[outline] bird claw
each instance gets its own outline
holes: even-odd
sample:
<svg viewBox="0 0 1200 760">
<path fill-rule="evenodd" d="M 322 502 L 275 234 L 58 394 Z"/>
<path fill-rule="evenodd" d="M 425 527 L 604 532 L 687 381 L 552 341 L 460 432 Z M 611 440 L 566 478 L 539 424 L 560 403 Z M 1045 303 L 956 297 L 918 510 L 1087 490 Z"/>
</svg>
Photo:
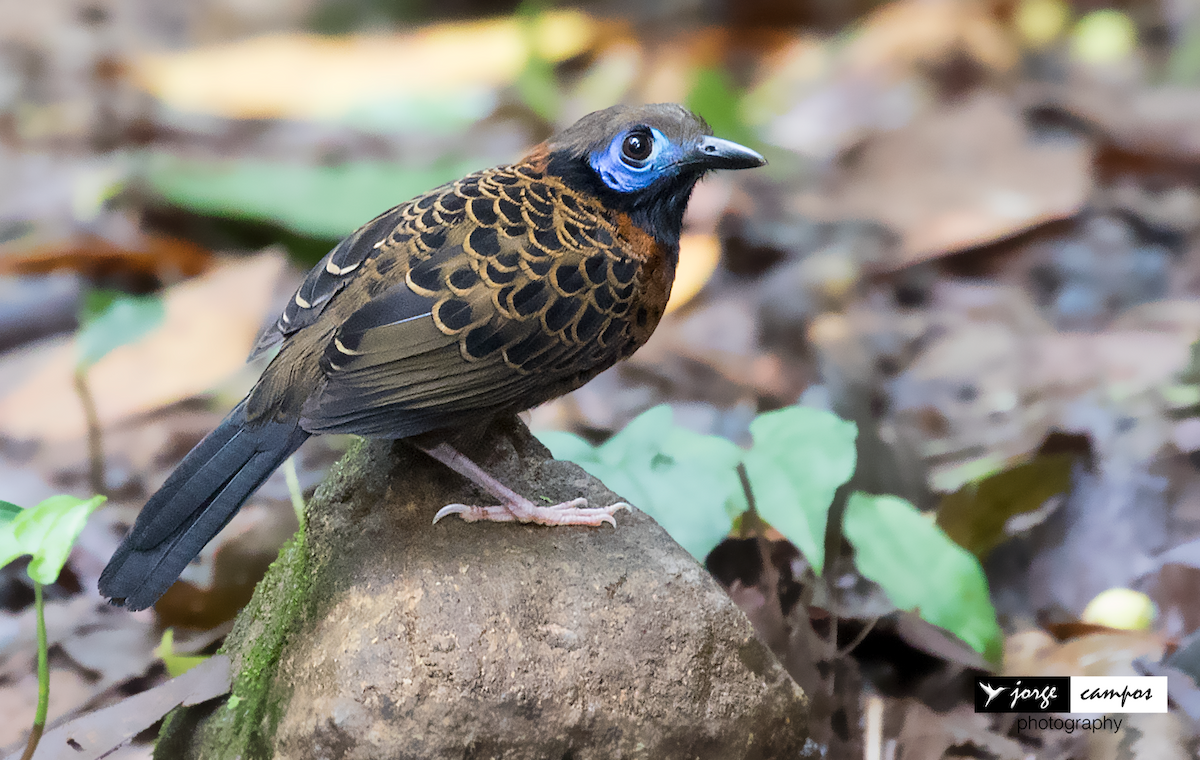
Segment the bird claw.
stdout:
<svg viewBox="0 0 1200 760">
<path fill-rule="evenodd" d="M 445 517 L 456 513 L 464 522 L 474 522 L 484 520 L 500 522 L 512 521 L 516 518 L 504 506 L 483 507 L 456 503 L 444 506 L 435 515 L 433 522 L 435 524 Z"/>
<path fill-rule="evenodd" d="M 624 501 L 603 508 L 586 508 L 587 500 L 583 497 L 550 506 L 537 506 L 529 502 L 508 505 L 478 506 L 459 504 L 450 504 L 439 510 L 434 517 L 434 523 L 451 514 L 457 514 L 466 522 L 486 521 L 532 523 L 550 526 L 561 525 L 574 525 L 597 526 L 606 523 L 616 527 L 614 512 L 632 507 Z"/>
</svg>

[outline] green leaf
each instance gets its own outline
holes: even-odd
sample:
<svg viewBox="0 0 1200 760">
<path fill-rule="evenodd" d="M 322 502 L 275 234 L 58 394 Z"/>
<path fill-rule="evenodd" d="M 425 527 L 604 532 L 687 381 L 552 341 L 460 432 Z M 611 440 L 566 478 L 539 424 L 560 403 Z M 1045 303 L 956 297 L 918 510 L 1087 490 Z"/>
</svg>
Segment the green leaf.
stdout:
<svg viewBox="0 0 1200 760">
<path fill-rule="evenodd" d="M 668 405 L 662 404 L 648 410 L 632 420 L 619 432 L 597 448 L 597 455 L 601 462 L 616 467 L 630 460 L 641 459 L 648 461 L 659 452 L 667 430 L 673 425 L 673 413 Z"/>
<path fill-rule="evenodd" d="M 157 156 L 147 167 L 148 183 L 170 203 L 203 215 L 274 223 L 305 236 L 335 240 L 346 236 L 372 217 L 393 206 L 482 167 L 487 161 L 479 158 L 443 160 L 424 168 L 376 162 L 346 162 L 333 167 L 268 161 L 199 161 Z"/>
<path fill-rule="evenodd" d="M 138 340 L 161 324 L 164 314 L 162 300 L 153 296 L 136 297 L 128 296 L 118 296 L 113 299 L 90 319 L 86 320 L 87 307 L 85 306 L 85 321 L 77 336 L 80 365 L 85 367 L 94 364 L 115 348 Z"/>
<path fill-rule="evenodd" d="M 4 507 L 0 507 L 0 569 L 22 554 L 20 547 L 13 532 L 13 522 L 24 510 L 18 506 L 9 502 L 3 502 Z"/>
<path fill-rule="evenodd" d="M 761 415 L 749 426 L 755 443 L 744 459 L 759 515 L 800 549 L 818 573 L 824 567 L 824 538 L 828 514 L 835 491 L 853 475 L 856 461 L 855 441 L 857 430 L 855 425 L 828 412 L 806 407 L 791 407 Z"/>
<path fill-rule="evenodd" d="M 581 437 L 571 433 L 559 431 L 545 431 L 537 433 L 536 437 L 548 448 L 556 459 L 578 463 L 595 458 L 595 448 Z"/>
<path fill-rule="evenodd" d="M 497 99 L 494 88 L 486 86 L 461 86 L 452 92 L 395 94 L 379 100 L 358 104 L 337 118 L 338 122 L 363 130 L 393 137 L 398 133 L 413 133 L 450 135 L 461 134 L 495 110 Z"/>
<path fill-rule="evenodd" d="M 23 555 L 32 555 L 28 573 L 32 579 L 46 586 L 56 581 L 75 541 L 91 513 L 106 500 L 104 496 L 95 496 L 87 501 L 66 494 L 48 498 L 30 509 L 21 510 L 12 521 L 0 523 L 0 568 Z"/>
<path fill-rule="evenodd" d="M 736 468 L 743 452 L 736 445 L 719 437 L 702 435 L 673 425 L 670 407 L 663 405 L 646 411 L 600 447 L 594 448 L 578 437 L 563 433 L 543 434 L 538 436 L 557 458 L 574 461 L 654 519 L 682 546 L 700 561 L 729 533 L 733 516 L 744 511 L 746 507 Z"/>
<path fill-rule="evenodd" d="M 125 295 L 122 291 L 109 289 L 97 288 L 86 291 L 79 310 L 78 318 L 80 325 L 86 325 L 96 320 L 106 312 L 114 302 Z"/>
<path fill-rule="evenodd" d="M 863 575 L 881 586 L 893 603 L 901 609 L 915 611 L 925 620 L 954 634 L 992 662 L 999 662 L 1002 648 L 1002 636 L 990 598 L 984 573 L 977 559 L 968 551 L 955 543 L 937 526 L 908 502 L 898 497 L 855 493 L 849 498 L 843 527 L 846 537 L 854 547 L 856 565 Z"/>
<path fill-rule="evenodd" d="M 12 521 L 23 511 L 21 507 L 10 502 L 0 500 L 0 524 L 4 524 Z"/>
<path fill-rule="evenodd" d="M 751 146 L 757 142 L 754 133 L 746 124 L 740 114 L 740 105 L 741 97 L 731 77 L 723 68 L 703 68 L 698 70 L 691 89 L 686 99 L 686 104 L 694 113 L 702 114 L 717 136 Z"/>
<path fill-rule="evenodd" d="M 167 628 L 163 633 L 159 646 L 152 653 L 162 661 L 170 677 L 175 678 L 207 660 L 209 656 L 196 656 L 175 654 L 173 644 L 173 628 Z"/>
<path fill-rule="evenodd" d="M 558 114 L 562 100 L 554 73 L 553 63 L 536 55 L 531 55 L 526 65 L 515 82 L 515 89 L 522 102 L 540 117 L 553 124 Z"/>
</svg>

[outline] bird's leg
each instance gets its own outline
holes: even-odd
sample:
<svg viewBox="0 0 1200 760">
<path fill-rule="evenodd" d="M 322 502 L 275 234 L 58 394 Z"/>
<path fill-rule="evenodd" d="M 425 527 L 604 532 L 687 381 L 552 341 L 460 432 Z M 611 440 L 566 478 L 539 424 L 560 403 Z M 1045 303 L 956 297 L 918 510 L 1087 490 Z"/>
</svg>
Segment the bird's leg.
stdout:
<svg viewBox="0 0 1200 760">
<path fill-rule="evenodd" d="M 428 446 L 415 443 L 422 450 L 480 487 L 502 502 L 497 506 L 474 506 L 459 504 L 447 505 L 436 513 L 434 523 L 451 514 L 457 514 L 466 522 L 483 521 L 535 523 L 543 525 L 577 525 L 598 526 L 604 523 L 616 525 L 613 513 L 630 506 L 622 501 L 605 508 L 587 508 L 587 499 L 579 498 L 551 506 L 539 506 L 502 484 L 469 458 L 447 443 Z"/>
</svg>

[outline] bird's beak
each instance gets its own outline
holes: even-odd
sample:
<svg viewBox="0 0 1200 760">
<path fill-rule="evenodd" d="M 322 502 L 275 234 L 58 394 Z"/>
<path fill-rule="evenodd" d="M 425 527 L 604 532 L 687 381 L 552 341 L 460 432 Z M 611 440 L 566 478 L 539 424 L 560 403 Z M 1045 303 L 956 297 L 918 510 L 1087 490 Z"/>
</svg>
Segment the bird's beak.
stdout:
<svg viewBox="0 0 1200 760">
<path fill-rule="evenodd" d="M 763 156 L 753 150 L 728 140 L 706 135 L 691 152 L 690 163 L 699 165 L 706 169 L 744 169 L 760 167 L 767 163 Z"/>
</svg>

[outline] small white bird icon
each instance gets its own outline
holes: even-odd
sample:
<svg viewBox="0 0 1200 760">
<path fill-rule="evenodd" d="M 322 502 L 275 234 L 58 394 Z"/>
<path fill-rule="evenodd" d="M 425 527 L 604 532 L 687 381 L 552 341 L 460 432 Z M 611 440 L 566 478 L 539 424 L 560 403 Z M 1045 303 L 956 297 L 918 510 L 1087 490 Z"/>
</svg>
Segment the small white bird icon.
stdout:
<svg viewBox="0 0 1200 760">
<path fill-rule="evenodd" d="M 984 706 L 986 708 L 994 698 L 1007 688 L 1002 686 L 1000 687 L 992 688 L 987 683 L 979 682 L 980 687 L 989 695 Z"/>
</svg>

